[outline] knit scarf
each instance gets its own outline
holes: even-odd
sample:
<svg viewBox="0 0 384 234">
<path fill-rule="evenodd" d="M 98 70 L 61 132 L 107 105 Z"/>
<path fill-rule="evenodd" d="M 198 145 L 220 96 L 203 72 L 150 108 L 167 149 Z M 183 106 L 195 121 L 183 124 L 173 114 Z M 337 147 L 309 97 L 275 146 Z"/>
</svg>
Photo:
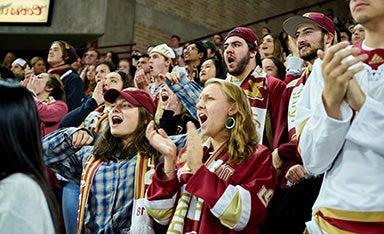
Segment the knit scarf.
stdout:
<svg viewBox="0 0 384 234">
<path fill-rule="evenodd" d="M 177 164 L 178 171 L 177 172 L 177 176 L 179 180 L 182 185 L 180 191 L 180 196 L 177 202 L 177 205 L 173 216 L 168 229 L 167 234 L 194 233 L 198 233 L 200 220 L 204 202 L 204 200 L 195 196 L 191 194 L 185 190 L 186 185 L 189 180 L 193 175 L 187 163 L 183 158 L 185 154 L 181 156 L 180 160 Z M 227 160 L 227 154 L 222 154 L 226 150 L 227 142 L 222 145 L 215 151 L 209 157 L 204 164 L 211 172 L 216 172 L 219 167 Z M 209 147 L 205 144 L 203 148 L 204 156 L 209 155 Z"/>
</svg>

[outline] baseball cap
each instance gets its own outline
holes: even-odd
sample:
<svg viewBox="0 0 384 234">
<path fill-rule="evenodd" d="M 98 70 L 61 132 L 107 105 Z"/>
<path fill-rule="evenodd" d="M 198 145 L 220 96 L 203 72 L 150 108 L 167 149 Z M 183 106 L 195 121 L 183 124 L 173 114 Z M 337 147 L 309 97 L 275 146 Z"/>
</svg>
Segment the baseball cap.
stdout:
<svg viewBox="0 0 384 234">
<path fill-rule="evenodd" d="M 334 35 L 336 30 L 333 21 L 328 17 L 322 13 L 318 12 L 309 12 L 307 13 L 306 13 L 302 16 L 293 16 L 287 19 L 283 22 L 283 28 L 290 36 L 295 37 L 296 31 L 299 25 L 305 23 L 314 24 L 322 28 L 328 32 Z"/>
<path fill-rule="evenodd" d="M 131 104 L 136 107 L 142 107 L 146 109 L 153 117 L 156 111 L 156 107 L 154 102 L 151 96 L 146 92 L 142 90 L 135 88 L 127 88 L 120 91 L 116 89 L 109 89 L 104 95 L 104 99 L 109 102 L 112 103 L 120 96 L 122 97 Z"/>
<path fill-rule="evenodd" d="M 257 36 L 253 30 L 249 28 L 245 27 L 236 27 L 228 33 L 224 40 L 225 42 L 229 37 L 236 36 L 240 37 L 243 39 L 247 42 L 248 42 L 255 45 L 256 47 L 258 44 L 258 40 Z"/>
</svg>

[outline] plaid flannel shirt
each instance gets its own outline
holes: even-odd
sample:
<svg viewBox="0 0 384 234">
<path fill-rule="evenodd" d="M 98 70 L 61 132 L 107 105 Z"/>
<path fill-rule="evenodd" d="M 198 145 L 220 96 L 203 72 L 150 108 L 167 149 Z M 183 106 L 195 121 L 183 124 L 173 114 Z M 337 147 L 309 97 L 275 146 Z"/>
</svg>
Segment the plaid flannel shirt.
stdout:
<svg viewBox="0 0 384 234">
<path fill-rule="evenodd" d="M 168 80 L 166 78 L 165 82 L 175 95 L 179 98 L 183 105 L 196 120 L 198 120 L 197 113 L 196 105 L 198 101 L 199 96 L 202 90 L 201 86 L 194 81 L 188 80 L 186 69 L 181 67 L 177 67 L 172 71 L 174 72 L 178 72 L 180 75 L 180 79 L 179 83 L 172 83 Z"/>
<path fill-rule="evenodd" d="M 116 153 L 113 158 L 115 159 L 108 162 L 103 162 L 95 174 L 85 212 L 84 229 L 85 233 L 120 233 L 128 231 L 131 225 L 131 220 L 132 208 L 134 197 L 134 186 L 136 158 L 136 153 L 129 159 L 121 160 L 117 159 L 120 154 Z M 43 140 L 43 152 L 45 164 L 56 172 L 70 180 L 78 184 L 80 182 L 83 165 L 92 154 L 93 146 L 85 146 L 78 150 L 73 147 L 72 142 L 72 135 L 78 128 L 61 129 L 47 136 Z"/>
</svg>

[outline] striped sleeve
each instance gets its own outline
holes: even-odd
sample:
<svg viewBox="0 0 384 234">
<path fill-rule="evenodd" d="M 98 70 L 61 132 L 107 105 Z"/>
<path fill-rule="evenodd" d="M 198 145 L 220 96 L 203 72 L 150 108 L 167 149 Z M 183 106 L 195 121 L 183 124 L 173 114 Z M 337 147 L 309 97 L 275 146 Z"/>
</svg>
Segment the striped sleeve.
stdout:
<svg viewBox="0 0 384 234">
<path fill-rule="evenodd" d="M 262 223 L 266 216 L 269 202 L 272 197 L 275 186 L 275 172 L 272 166 L 270 153 L 265 158 L 265 165 L 244 166 L 244 170 L 252 169 L 252 174 L 250 170 L 247 177 L 243 183 L 237 185 L 229 183 L 221 179 L 215 174 L 211 172 L 204 166 L 199 169 L 189 181 L 185 190 L 198 197 L 203 199 L 213 215 L 218 218 L 221 223 L 225 226 L 236 231 L 250 230 Z"/>
<path fill-rule="evenodd" d="M 179 183 L 176 177 L 174 179 L 168 180 L 163 179 L 163 173 L 161 170 L 163 167 L 163 162 L 157 166 L 156 171 L 152 179 L 152 182 L 146 191 L 145 204 L 148 215 L 152 217 L 160 224 L 164 225 L 168 224 L 172 216 L 175 206 L 175 204 L 179 187 Z"/>
</svg>

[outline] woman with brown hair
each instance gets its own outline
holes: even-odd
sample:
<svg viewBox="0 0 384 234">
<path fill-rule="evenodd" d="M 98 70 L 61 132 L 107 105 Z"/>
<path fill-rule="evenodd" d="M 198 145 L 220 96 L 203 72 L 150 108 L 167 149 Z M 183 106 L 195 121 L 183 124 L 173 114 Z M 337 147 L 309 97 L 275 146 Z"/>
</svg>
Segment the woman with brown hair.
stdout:
<svg viewBox="0 0 384 234">
<path fill-rule="evenodd" d="M 80 198 L 78 222 L 78 233 L 120 233 L 154 233 L 152 226 L 152 220 L 147 215 L 143 204 L 145 187 L 150 183 L 156 161 L 156 152 L 145 138 L 145 130 L 148 124 L 153 118 L 155 111 L 155 105 L 151 97 L 145 92 L 131 87 L 122 91 L 111 89 L 105 93 L 104 98 L 114 106 L 108 115 L 108 125 L 95 142 L 94 146 L 90 145 L 94 140 L 89 131 L 81 128 L 68 128 L 59 130 L 46 137 L 43 142 L 43 151 L 45 163 L 52 169 L 71 181 L 80 184 Z"/>
<path fill-rule="evenodd" d="M 279 39 L 276 35 L 272 34 L 268 33 L 270 34 L 265 34 L 262 38 L 262 42 L 259 48 L 259 52 L 261 56 L 262 59 L 268 56 L 272 56 L 279 60 L 279 61 L 283 63 L 285 62 L 285 58 L 283 53 L 283 49 L 281 43 Z"/>
<path fill-rule="evenodd" d="M 36 106 L 38 111 L 41 123 L 41 135 L 44 136 L 59 128 L 60 121 L 68 111 L 67 106 L 65 102 L 65 94 L 62 83 L 58 76 L 52 74 L 44 73 L 39 74 L 39 75 L 28 78 L 21 82 L 28 89 L 34 94 Z"/>
<path fill-rule="evenodd" d="M 189 233 L 259 233 L 259 227 L 266 215 L 268 204 L 272 196 L 275 185 L 275 172 L 272 165 L 271 153 L 265 146 L 259 145 L 251 109 L 247 97 L 239 87 L 226 81 L 215 79 L 209 79 L 201 94 L 196 108 L 201 126 L 201 134 L 207 140 L 202 144 L 201 139 L 192 123 L 188 123 L 187 145 L 176 158 L 176 147 L 162 129 L 156 131 L 153 122 L 148 125 L 146 134 L 152 146 L 160 152 L 164 158 L 164 164 L 160 164 L 157 168 L 152 182 L 147 191 L 146 204 L 148 214 L 162 224 L 169 224 L 168 232 Z"/>
</svg>

